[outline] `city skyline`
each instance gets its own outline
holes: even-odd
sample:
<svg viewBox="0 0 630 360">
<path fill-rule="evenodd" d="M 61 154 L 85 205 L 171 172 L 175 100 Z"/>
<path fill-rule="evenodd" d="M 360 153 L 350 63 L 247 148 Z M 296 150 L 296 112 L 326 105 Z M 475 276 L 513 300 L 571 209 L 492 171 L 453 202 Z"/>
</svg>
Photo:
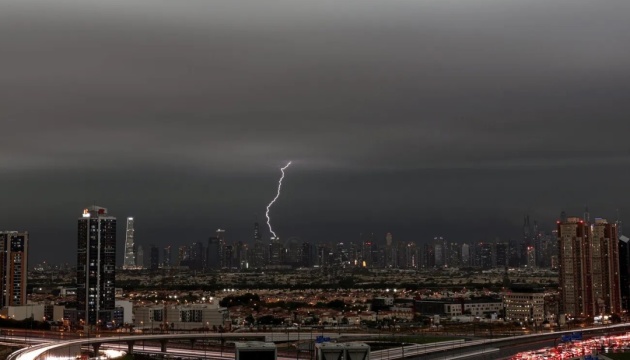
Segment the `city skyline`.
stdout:
<svg viewBox="0 0 630 360">
<path fill-rule="evenodd" d="M 298 233 L 288 234 L 279 237 L 281 245 L 293 238 L 316 245 L 321 244 L 353 243 L 360 244 L 365 240 L 363 235 L 372 234 L 376 244 L 385 246 L 390 236 L 397 242 L 414 243 L 418 245 L 438 243 L 436 236 L 443 237 L 445 242 L 471 245 L 484 242 L 489 243 L 505 243 L 521 240 L 524 234 L 523 218 L 529 220 L 529 215 L 520 216 L 521 225 L 509 224 L 503 228 L 503 236 L 496 233 L 490 232 L 478 231 L 477 234 L 468 231 L 467 236 L 456 236 L 457 231 L 439 231 L 431 232 L 430 227 L 424 235 L 412 236 L 409 231 L 405 237 L 401 233 L 391 229 L 381 232 L 371 231 L 369 225 L 364 228 L 357 228 L 346 237 L 341 236 L 337 237 L 317 238 L 306 237 Z M 126 251 L 127 247 L 127 239 L 131 239 L 134 245 L 133 260 L 142 262 L 147 269 L 149 257 L 138 260 L 138 249 L 142 248 L 140 258 L 143 250 L 146 254 L 155 245 L 160 251 L 159 259 L 163 258 L 162 252 L 165 247 L 172 247 L 189 246 L 196 243 L 202 243 L 206 246 L 207 240 L 212 238 L 217 230 L 211 227 L 207 234 L 203 233 L 198 237 L 187 237 L 180 234 L 177 242 L 170 239 L 163 241 L 157 241 L 149 236 L 136 237 L 135 230 L 139 227 L 135 226 L 136 217 L 125 217 L 127 221 L 127 228 L 119 227 L 117 231 L 117 247 L 121 250 L 116 253 L 116 265 L 125 268 L 125 259 L 132 255 Z M 252 223 L 247 223 L 236 229 L 224 229 L 220 231 L 227 234 L 225 242 L 231 244 L 244 243 L 253 249 L 256 243 L 252 235 Z M 42 254 L 42 249 L 31 247 L 29 258 L 29 263 L 34 264 L 45 262 L 51 264 L 74 263 L 74 255 L 67 253 L 63 256 L 53 258 Z M 556 222 L 561 219 L 563 215 L 576 216 L 584 215 L 585 208 L 580 211 L 571 212 L 561 211 L 556 216 L 545 221 L 532 220 L 532 230 L 535 225 L 540 233 L 550 235 L 555 228 Z M 257 233 L 262 243 L 267 245 L 273 242 L 273 237 L 269 234 L 265 226 L 260 226 Z M 604 218 L 623 223 L 623 218 L 610 217 L 602 216 L 599 212 L 593 218 Z M 176 260 L 176 255 L 171 255 L 170 261 Z M 133 234 L 129 237 L 129 226 Z M 20 230 L 32 233 L 29 229 Z M 528 244 L 524 244 L 525 248 L 525 255 Z M 137 267 L 144 266 L 138 262 Z M 614 213 L 619 215 L 619 209 Z"/>
<path fill-rule="evenodd" d="M 226 229 L 228 240 L 250 240 L 250 223 L 263 222 L 264 208 L 275 193 L 279 167 L 293 160 L 280 200 L 272 208 L 274 228 L 282 239 L 297 235 L 309 241 L 357 239 L 359 232 L 392 233 L 395 239 L 418 241 L 440 235 L 449 239 L 518 237 L 523 215 L 528 214 L 547 229 L 562 210 L 579 215 L 585 205 L 608 219 L 630 212 L 630 200 L 624 186 L 630 182 L 630 159 L 625 136 L 630 130 L 627 74 L 630 61 L 628 2 L 593 3 L 585 0 L 532 1 L 525 4 L 487 0 L 469 2 L 348 0 L 340 4 L 321 0 L 305 4 L 281 0 L 253 4 L 238 0 L 223 4 L 132 1 L 7 1 L 0 3 L 0 42 L 5 54 L 0 72 L 0 122 L 5 139 L 0 144 L 0 190 L 4 205 L 0 210 L 1 228 L 29 231 L 32 262 L 72 260 L 63 249 L 74 244 L 75 232 L 70 219 L 87 204 L 104 203 L 115 215 L 136 217 L 136 242 L 163 247 L 184 236 L 183 242 L 205 241 L 217 228 Z M 123 233 L 118 233 L 119 249 L 123 249 Z"/>
</svg>

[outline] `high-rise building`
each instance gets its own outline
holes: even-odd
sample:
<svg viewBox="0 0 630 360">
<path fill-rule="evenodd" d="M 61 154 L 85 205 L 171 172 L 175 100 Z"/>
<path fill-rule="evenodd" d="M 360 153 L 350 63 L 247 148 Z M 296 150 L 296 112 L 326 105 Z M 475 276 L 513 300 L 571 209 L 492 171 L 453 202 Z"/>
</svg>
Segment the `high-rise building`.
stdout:
<svg viewBox="0 0 630 360">
<path fill-rule="evenodd" d="M 361 267 L 374 267 L 376 249 L 375 238 L 374 233 L 368 232 L 366 233 L 362 233 L 360 236 L 362 246 L 361 251 Z"/>
<path fill-rule="evenodd" d="M 145 265 L 144 260 L 144 250 L 143 246 L 135 244 L 137 245 L 135 245 L 136 251 L 135 249 L 136 255 L 136 264 L 137 268 L 142 269 L 144 269 Z"/>
<path fill-rule="evenodd" d="M 397 252 L 393 245 L 393 236 L 392 234 L 388 232 L 385 237 L 385 244 L 384 263 L 385 267 L 398 267 L 397 264 L 399 261 L 393 253 Z"/>
<path fill-rule="evenodd" d="M 620 287 L 622 303 L 622 307 L 626 312 L 630 311 L 630 239 L 622 234 L 619 238 L 619 256 L 620 278 Z M 618 224 L 619 227 L 619 221 Z"/>
<path fill-rule="evenodd" d="M 481 267 L 483 269 L 491 269 L 494 264 L 493 257 L 494 259 L 493 252 L 494 243 L 484 242 L 478 243 L 476 255 L 478 256 L 478 262 L 477 266 Z"/>
<path fill-rule="evenodd" d="M 302 252 L 301 243 L 301 239 L 298 237 L 290 237 L 286 243 L 285 243 L 283 251 L 284 251 L 283 259 L 283 263 L 289 265 L 297 267 L 301 262 L 301 250 Z"/>
<path fill-rule="evenodd" d="M 283 250 L 283 246 L 279 238 L 275 237 L 271 237 L 269 245 L 269 264 L 274 265 L 278 265 L 282 264 L 283 260 L 282 256 Z"/>
<path fill-rule="evenodd" d="M 204 246 L 202 242 L 194 242 L 190 247 L 190 258 L 189 267 L 191 270 L 195 270 L 200 271 L 204 269 L 204 265 L 207 261 L 207 256 L 204 250 Z M 220 251 L 219 254 L 220 256 L 222 251 Z"/>
<path fill-rule="evenodd" d="M 523 231 L 523 235 L 522 240 L 518 246 L 517 252 L 518 250 L 519 266 L 523 266 L 528 265 L 528 252 L 530 247 L 534 248 L 535 242 L 535 236 L 534 229 L 531 224 L 529 214 L 524 217 Z"/>
<path fill-rule="evenodd" d="M 502 269 L 508 266 L 509 256 L 509 244 L 505 242 L 497 242 L 495 245 L 495 267 L 498 268 Z"/>
<path fill-rule="evenodd" d="M 150 250 L 150 271 L 154 271 L 158 270 L 160 263 L 159 253 L 159 249 L 156 245 L 151 245 Z"/>
<path fill-rule="evenodd" d="M 463 267 L 465 267 L 470 266 L 470 258 L 471 260 L 470 251 L 470 245 L 466 243 L 463 243 L 461 247 L 461 263 Z"/>
<path fill-rule="evenodd" d="M 448 257 L 447 261 L 448 267 L 457 267 L 461 266 L 461 247 L 459 243 L 451 242 L 452 243 L 447 243 L 448 252 Z"/>
<path fill-rule="evenodd" d="M 95 205 L 84 210 L 82 216 L 78 220 L 78 244 L 77 267 L 77 300 L 79 313 L 79 319 L 83 319 L 86 325 L 99 325 L 102 319 L 106 321 L 107 313 L 115 311 L 115 276 L 116 254 L 116 218 L 107 214 L 107 209 Z"/>
<path fill-rule="evenodd" d="M 184 245 L 180 245 L 178 249 L 178 259 L 177 257 L 178 266 L 189 266 L 190 258 L 190 251 L 189 246 Z"/>
<path fill-rule="evenodd" d="M 616 225 L 608 223 L 605 219 L 596 219 L 593 224 L 577 217 L 570 217 L 565 220 L 557 222 L 559 255 L 559 269 L 560 313 L 578 317 L 591 317 L 602 314 L 621 313 L 621 303 L 619 267 L 619 246 Z"/>
<path fill-rule="evenodd" d="M 343 243 L 341 242 L 336 244 L 336 246 L 334 249 L 334 256 L 333 264 L 337 266 L 344 267 L 350 264 L 350 251 L 348 247 Z M 300 260 L 303 256 L 301 254 L 303 249 L 300 247 L 299 256 Z M 300 262 L 301 264 L 301 259 Z"/>
<path fill-rule="evenodd" d="M 127 222 L 125 242 L 125 255 L 123 263 L 123 269 L 132 269 L 136 268 L 136 259 L 134 243 L 134 217 L 128 217 Z"/>
<path fill-rule="evenodd" d="M 436 267 L 434 248 L 433 244 L 423 244 L 422 259 L 422 266 L 425 268 L 430 269 Z"/>
<path fill-rule="evenodd" d="M 320 268 L 328 266 L 330 262 L 330 258 L 331 252 L 327 245 L 325 244 L 318 244 L 317 247 L 317 264 Z"/>
<path fill-rule="evenodd" d="M 261 268 L 267 265 L 268 261 L 268 247 L 263 243 L 258 223 L 256 222 L 254 225 L 254 245 L 252 250 L 252 254 L 251 265 L 256 268 Z"/>
<path fill-rule="evenodd" d="M 364 267 L 372 266 L 372 255 L 371 257 L 372 251 L 373 243 L 369 241 L 364 241 L 366 242 L 362 242 L 361 253 L 361 266 Z M 318 251 L 318 257 L 319 255 L 319 249 Z"/>
<path fill-rule="evenodd" d="M 171 267 L 172 265 L 172 260 L 171 247 L 170 245 L 165 247 L 164 246 L 163 250 L 162 267 L 167 268 Z"/>
<path fill-rule="evenodd" d="M 615 223 L 609 223 L 604 219 L 597 217 L 591 227 L 592 238 L 591 255 L 591 274 L 593 297 L 596 314 L 604 314 L 621 313 L 621 295 L 619 271 L 619 243 L 617 230 Z"/>
<path fill-rule="evenodd" d="M 443 246 L 441 243 L 437 243 L 433 245 L 434 249 L 433 253 L 434 255 L 434 263 L 436 267 L 443 267 L 445 263 L 444 258 L 444 251 Z"/>
<path fill-rule="evenodd" d="M 208 238 L 207 256 L 206 267 L 209 270 L 216 270 L 220 269 L 222 265 L 221 262 L 221 246 L 219 238 L 215 236 Z"/>
<path fill-rule="evenodd" d="M 221 229 L 217 229 L 216 232 L 216 236 L 219 242 L 219 255 L 221 267 L 225 267 L 226 259 L 225 249 L 227 245 L 225 238 L 225 230 Z"/>
<path fill-rule="evenodd" d="M 551 261 L 552 257 L 557 256 L 557 234 L 540 234 L 538 244 L 536 248 L 536 262 L 538 267 L 543 268 L 551 268 Z"/>
<path fill-rule="evenodd" d="M 27 281 L 28 259 L 28 244 L 29 236 L 28 232 L 8 231 L 2 231 L 0 234 L 0 300 L 0 308 L 6 306 L 17 306 L 26 304 Z"/>
<path fill-rule="evenodd" d="M 248 245 L 243 243 L 242 241 L 239 241 L 236 246 L 236 257 L 237 265 L 239 269 L 247 269 L 249 266 L 249 264 L 247 256 L 248 249 Z"/>
<path fill-rule="evenodd" d="M 536 267 L 536 250 L 534 246 L 528 246 L 527 249 L 527 266 L 528 268 L 532 268 Z"/>
<path fill-rule="evenodd" d="M 308 242 L 304 242 L 302 245 L 302 249 L 301 254 L 302 257 L 301 261 L 301 265 L 304 267 L 312 267 L 313 265 L 313 248 L 312 244 Z"/>
<path fill-rule="evenodd" d="M 434 255 L 435 253 L 435 263 L 437 267 L 444 267 L 449 266 L 449 249 L 447 241 L 441 236 L 434 237 L 435 250 Z"/>
<path fill-rule="evenodd" d="M 399 260 L 398 267 L 408 269 L 416 269 L 419 267 L 418 254 L 418 250 L 415 242 L 410 242 L 406 243 L 402 242 L 400 243 L 404 246 L 399 246 L 400 252 L 403 256 L 398 256 Z"/>
<path fill-rule="evenodd" d="M 232 269 L 234 265 L 233 263 L 234 255 L 234 250 L 233 245 L 225 245 L 223 251 L 223 257 L 222 262 L 223 260 L 222 266 L 223 268 Z"/>
</svg>

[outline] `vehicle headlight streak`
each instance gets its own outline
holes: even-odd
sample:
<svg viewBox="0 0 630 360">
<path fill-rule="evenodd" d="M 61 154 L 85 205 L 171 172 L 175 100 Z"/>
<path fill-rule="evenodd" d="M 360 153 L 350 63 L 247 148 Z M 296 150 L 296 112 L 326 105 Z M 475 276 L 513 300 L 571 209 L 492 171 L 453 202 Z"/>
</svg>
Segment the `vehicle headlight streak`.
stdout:
<svg viewBox="0 0 630 360">
<path fill-rule="evenodd" d="M 282 174 L 279 180 L 278 186 L 277 193 L 273 200 L 267 205 L 266 212 L 267 223 L 270 231 L 275 239 L 277 237 L 275 233 L 272 229 L 269 213 L 270 212 L 270 208 L 279 197 L 281 192 L 282 182 L 285 175 L 284 170 L 288 168 L 291 164 L 293 162 L 289 161 L 285 166 L 280 169 Z"/>
</svg>

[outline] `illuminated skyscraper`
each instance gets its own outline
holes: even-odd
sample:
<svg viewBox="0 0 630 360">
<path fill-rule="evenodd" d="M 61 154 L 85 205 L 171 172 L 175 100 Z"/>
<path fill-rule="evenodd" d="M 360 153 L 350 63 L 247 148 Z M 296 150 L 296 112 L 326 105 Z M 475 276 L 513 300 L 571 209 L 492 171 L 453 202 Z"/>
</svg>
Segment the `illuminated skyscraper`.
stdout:
<svg viewBox="0 0 630 360">
<path fill-rule="evenodd" d="M 86 325 L 99 325 L 100 320 L 109 321 L 109 317 L 115 308 L 115 272 L 116 250 L 116 218 L 108 215 L 106 207 L 93 206 L 84 210 L 82 217 L 78 219 L 78 245 L 77 268 L 77 297 L 78 309 L 81 313 L 80 318 L 84 319 Z"/>
<path fill-rule="evenodd" d="M 0 289 L 1 293 L 0 302 L 0 307 L 26 305 L 28 257 L 28 241 L 29 237 L 28 232 L 4 231 L 0 233 Z"/>
<path fill-rule="evenodd" d="M 605 219 L 596 219 L 593 224 L 576 217 L 571 217 L 563 221 L 558 221 L 559 266 L 559 288 L 561 296 L 560 312 L 573 316 L 583 317 L 617 313 L 621 312 L 620 278 L 619 273 L 619 248 L 616 225 L 608 223 Z"/>
<path fill-rule="evenodd" d="M 134 221 L 133 217 L 128 217 L 127 220 L 126 234 L 125 243 L 125 256 L 123 264 L 123 269 L 132 269 L 136 268 L 136 258 L 134 244 Z"/>
</svg>

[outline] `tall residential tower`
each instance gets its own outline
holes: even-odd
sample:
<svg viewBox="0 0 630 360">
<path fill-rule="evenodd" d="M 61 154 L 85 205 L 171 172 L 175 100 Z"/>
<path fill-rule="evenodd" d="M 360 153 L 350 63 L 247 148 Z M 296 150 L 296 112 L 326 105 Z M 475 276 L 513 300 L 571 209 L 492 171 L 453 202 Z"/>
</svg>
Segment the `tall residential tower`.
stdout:
<svg viewBox="0 0 630 360">
<path fill-rule="evenodd" d="M 619 252 L 616 225 L 609 223 L 604 219 L 597 219 L 591 224 L 586 220 L 575 217 L 570 217 L 563 221 L 558 221 L 559 275 L 559 286 L 561 298 L 561 313 L 576 317 L 591 317 L 603 314 L 621 313 L 620 277 L 619 272 Z"/>
<path fill-rule="evenodd" d="M 28 257 L 28 232 L 8 231 L 2 231 L 0 235 L 0 307 L 26 305 Z"/>
<path fill-rule="evenodd" d="M 80 313 L 79 318 L 85 321 L 85 325 L 99 325 L 111 320 L 110 318 L 115 307 L 115 273 L 116 251 L 116 218 L 108 215 L 107 209 L 95 205 L 84 210 L 81 218 L 78 219 L 78 245 L 77 268 L 77 297 L 78 309 Z"/>
</svg>

